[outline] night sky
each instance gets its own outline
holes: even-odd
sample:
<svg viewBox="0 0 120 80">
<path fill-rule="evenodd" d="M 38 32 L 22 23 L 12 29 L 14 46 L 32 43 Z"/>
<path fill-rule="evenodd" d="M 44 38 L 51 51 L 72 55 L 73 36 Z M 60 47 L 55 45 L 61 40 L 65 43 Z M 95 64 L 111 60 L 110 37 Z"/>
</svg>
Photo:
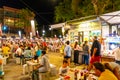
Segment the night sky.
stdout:
<svg viewBox="0 0 120 80">
<path fill-rule="evenodd" d="M 54 24 L 53 17 L 54 19 L 54 9 L 57 4 L 58 6 L 58 3 L 62 0 L 0 0 L 0 7 L 4 5 L 4 6 L 8 6 L 21 9 L 22 8 L 28 7 L 26 8 L 28 8 L 36 14 L 35 20 L 36 19 L 39 25 L 47 25 Z"/>
</svg>

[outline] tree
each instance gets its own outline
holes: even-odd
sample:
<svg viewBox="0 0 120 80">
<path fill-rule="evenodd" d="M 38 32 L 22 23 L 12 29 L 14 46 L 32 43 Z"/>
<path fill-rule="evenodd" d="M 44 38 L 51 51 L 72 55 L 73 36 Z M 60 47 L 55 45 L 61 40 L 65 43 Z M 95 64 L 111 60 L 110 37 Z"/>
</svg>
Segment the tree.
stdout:
<svg viewBox="0 0 120 80">
<path fill-rule="evenodd" d="M 111 12 L 115 11 L 120 10 L 120 6 L 119 3 L 120 5 L 120 0 L 110 0 L 109 3 L 108 7 L 107 5 L 104 12 L 104 13 Z"/>
<path fill-rule="evenodd" d="M 91 2 L 91 0 L 80 0 L 78 7 L 77 5 L 78 9 L 78 14 L 75 15 L 77 15 L 76 18 L 85 17 L 85 16 L 94 15 L 95 14 L 93 6 Z"/>
<path fill-rule="evenodd" d="M 71 0 L 64 0 L 64 1 L 60 3 L 56 8 L 55 6 L 55 22 L 62 22 L 72 19 L 74 16 L 74 14 L 71 8 Z"/>
<path fill-rule="evenodd" d="M 55 21 L 58 22 L 62 22 L 73 19 L 87 16 L 94 15 L 100 15 L 108 12 L 112 12 L 115 11 L 120 10 L 120 7 L 119 3 L 120 5 L 120 0 L 62 0 L 64 1 L 60 3 L 55 9 Z"/>
<path fill-rule="evenodd" d="M 33 12 L 32 12 L 27 8 L 23 9 L 22 8 L 19 12 L 19 16 L 21 24 L 23 24 L 24 29 L 26 33 L 27 36 L 31 30 L 31 25 L 30 21 L 34 19 L 35 15 Z"/>
<path fill-rule="evenodd" d="M 99 15 L 104 13 L 111 12 L 115 11 L 120 10 L 120 6 L 119 3 L 120 5 L 120 0 L 91 0 L 92 3 L 95 11 L 96 15 Z"/>
<path fill-rule="evenodd" d="M 94 10 L 93 12 L 94 9 L 92 5 L 91 0 L 65 0 L 59 4 L 55 9 L 55 21 L 58 22 L 62 22 L 76 18 L 78 18 L 90 15 L 94 14 Z"/>
<path fill-rule="evenodd" d="M 3 11 L 4 13 L 3 9 L 0 8 L 0 23 L 3 23 L 3 17 L 4 19 L 3 15 Z"/>
<path fill-rule="evenodd" d="M 96 15 L 103 14 L 105 12 L 105 8 L 109 5 L 110 0 L 91 0 L 92 3 L 95 11 Z"/>
<path fill-rule="evenodd" d="M 72 0 L 71 7 L 72 7 L 72 11 L 76 14 L 78 13 L 79 7 L 79 2 L 80 4 L 81 0 Z"/>
</svg>

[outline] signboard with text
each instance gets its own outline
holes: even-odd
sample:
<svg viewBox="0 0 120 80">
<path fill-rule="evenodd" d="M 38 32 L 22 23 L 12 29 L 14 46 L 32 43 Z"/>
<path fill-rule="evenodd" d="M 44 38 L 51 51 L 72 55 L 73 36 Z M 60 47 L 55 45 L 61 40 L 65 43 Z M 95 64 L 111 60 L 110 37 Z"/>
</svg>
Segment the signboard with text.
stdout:
<svg viewBox="0 0 120 80">
<path fill-rule="evenodd" d="M 97 22 L 87 22 L 81 23 L 78 27 L 78 31 L 86 31 L 99 30 L 101 29 L 101 25 L 99 21 L 95 21 Z"/>
</svg>

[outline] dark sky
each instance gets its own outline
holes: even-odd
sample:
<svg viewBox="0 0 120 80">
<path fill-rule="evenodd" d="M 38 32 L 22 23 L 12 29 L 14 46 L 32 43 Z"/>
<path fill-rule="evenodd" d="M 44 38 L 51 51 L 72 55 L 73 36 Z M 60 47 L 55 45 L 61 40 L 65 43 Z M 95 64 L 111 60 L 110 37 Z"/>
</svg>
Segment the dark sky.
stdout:
<svg viewBox="0 0 120 80">
<path fill-rule="evenodd" d="M 13 7 L 18 8 L 25 8 L 26 7 L 33 11 L 36 15 L 36 17 L 35 17 L 38 22 L 39 25 L 49 25 L 55 23 L 53 22 L 54 12 L 54 8 L 57 4 L 58 6 L 58 3 L 62 0 L 0 0 L 0 6 L 3 6 L 4 5 Z"/>
</svg>

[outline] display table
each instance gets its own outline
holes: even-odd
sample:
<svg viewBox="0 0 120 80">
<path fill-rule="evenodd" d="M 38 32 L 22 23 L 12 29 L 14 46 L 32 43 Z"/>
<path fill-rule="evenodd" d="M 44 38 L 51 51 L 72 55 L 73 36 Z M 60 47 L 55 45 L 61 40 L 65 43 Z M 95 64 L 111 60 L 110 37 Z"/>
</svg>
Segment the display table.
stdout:
<svg viewBox="0 0 120 80">
<path fill-rule="evenodd" d="M 30 65 L 32 68 L 32 72 L 34 67 L 35 66 L 40 64 L 36 62 L 33 62 L 31 59 L 30 61 L 26 61 L 26 63 L 28 67 L 28 74 L 30 75 L 31 74 L 30 71 Z"/>
<path fill-rule="evenodd" d="M 114 62 L 115 60 L 114 56 L 101 56 L 101 62 Z"/>
<path fill-rule="evenodd" d="M 94 75 L 93 76 L 94 72 L 91 71 L 89 75 L 89 73 L 87 74 L 86 75 L 87 71 L 85 70 L 80 69 L 82 70 L 77 69 L 79 70 L 77 74 L 76 73 L 77 78 L 75 79 L 75 73 L 74 72 L 70 72 L 69 70 L 68 75 L 69 76 L 71 77 L 68 79 L 67 80 L 98 80 L 98 77 Z M 63 80 L 65 79 L 61 77 L 56 79 L 54 80 Z M 81 77 L 81 75 L 82 75 L 82 76 Z M 86 78 L 85 79 L 85 77 L 86 77 Z"/>
</svg>

